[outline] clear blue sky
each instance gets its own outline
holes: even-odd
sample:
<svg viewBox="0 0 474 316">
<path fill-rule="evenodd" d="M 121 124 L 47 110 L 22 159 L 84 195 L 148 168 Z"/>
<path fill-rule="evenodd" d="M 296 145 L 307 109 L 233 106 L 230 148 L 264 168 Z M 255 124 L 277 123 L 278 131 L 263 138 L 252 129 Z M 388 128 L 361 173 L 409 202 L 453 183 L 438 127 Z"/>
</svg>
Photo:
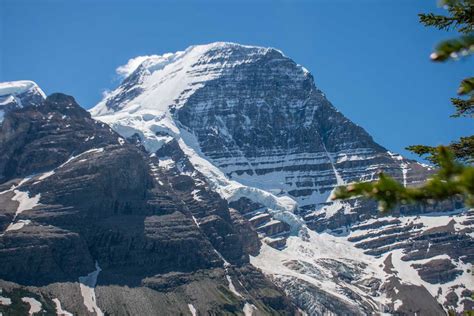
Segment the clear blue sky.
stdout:
<svg viewBox="0 0 474 316">
<path fill-rule="evenodd" d="M 453 34 L 427 29 L 418 23 L 417 12 L 442 11 L 436 7 L 436 0 L 388 0 L 222 1 L 102 1 L 0 0 L 0 81 L 28 79 L 36 81 L 46 93 L 61 92 L 73 95 L 83 107 L 90 108 L 100 100 L 102 91 L 113 88 L 120 82 L 114 70 L 132 57 L 148 54 L 157 54 L 185 49 L 189 45 L 221 41 L 276 47 L 311 71 L 319 88 L 324 91 L 333 104 L 352 120 L 366 129 L 380 143 L 391 150 L 407 154 L 404 147 L 410 144 L 441 144 L 474 132 L 473 120 L 448 118 L 453 111 L 448 99 L 453 96 L 461 79 L 473 75 L 474 59 L 445 64 L 431 63 L 428 57 L 435 43 Z"/>
</svg>

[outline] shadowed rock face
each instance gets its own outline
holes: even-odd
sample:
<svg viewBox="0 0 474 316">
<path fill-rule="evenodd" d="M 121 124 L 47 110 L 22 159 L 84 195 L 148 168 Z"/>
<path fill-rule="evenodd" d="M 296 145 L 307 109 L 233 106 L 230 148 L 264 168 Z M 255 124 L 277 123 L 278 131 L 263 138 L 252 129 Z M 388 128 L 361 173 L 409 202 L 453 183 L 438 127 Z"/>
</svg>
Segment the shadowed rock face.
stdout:
<svg viewBox="0 0 474 316">
<path fill-rule="evenodd" d="M 177 146 L 171 145 L 151 157 L 141 147 L 128 143 L 106 125 L 96 121 L 69 96 L 54 93 L 37 106 L 26 106 L 8 111 L 0 127 L 0 263 L 1 295 L 14 299 L 10 306 L 0 305 L 0 313 L 25 309 L 20 297 L 29 295 L 42 303 L 44 311 L 53 305 L 52 296 L 58 297 L 67 311 L 81 314 L 92 313 L 86 307 L 77 281 L 96 269 L 96 262 L 100 267 L 96 291 L 98 306 L 104 312 L 111 314 L 151 314 L 179 311 L 189 315 L 188 302 L 194 302 L 196 309 L 204 311 L 242 311 L 244 303 L 248 302 L 269 313 L 293 314 L 293 307 L 281 292 L 258 271 L 248 265 L 248 254 L 258 252 L 259 240 L 249 223 L 238 214 L 229 210 L 226 202 L 210 189 L 205 180 L 192 166 Z M 160 165 L 160 155 L 175 157 L 176 165 L 164 167 Z M 203 285 L 208 289 L 203 293 L 196 290 Z M 142 298 L 134 300 L 125 299 L 129 295 Z M 25 291 L 23 285 L 31 286 Z"/>
<path fill-rule="evenodd" d="M 23 177 L 43 171 L 48 171 L 73 156 L 92 148 L 98 148 L 107 144 L 116 143 L 119 136 L 103 124 L 92 119 L 89 113 L 77 105 L 72 97 L 59 94 L 54 94 L 35 106 L 29 105 L 23 99 L 23 107 L 7 112 L 0 128 L 0 181 L 4 182 L 15 177 Z"/>
<path fill-rule="evenodd" d="M 415 268 L 419 270 L 419 273 L 422 279 L 428 282 L 433 283 L 446 283 L 455 279 L 458 275 L 462 274 L 462 270 L 458 270 L 454 264 L 450 260 L 446 259 L 435 259 L 430 261 L 425 264 L 414 265 Z"/>
</svg>

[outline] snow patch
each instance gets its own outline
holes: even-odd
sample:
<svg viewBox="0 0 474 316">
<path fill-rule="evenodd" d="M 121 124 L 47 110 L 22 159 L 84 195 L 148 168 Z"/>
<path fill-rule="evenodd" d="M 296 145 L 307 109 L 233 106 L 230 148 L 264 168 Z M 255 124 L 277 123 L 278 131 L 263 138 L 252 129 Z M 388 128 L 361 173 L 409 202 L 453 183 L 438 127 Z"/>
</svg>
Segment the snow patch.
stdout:
<svg viewBox="0 0 474 316">
<path fill-rule="evenodd" d="M 11 199 L 18 202 L 19 204 L 13 220 L 15 220 L 18 215 L 19 215 L 26 210 L 30 210 L 39 205 L 39 201 L 41 197 L 41 194 L 39 193 L 32 197 L 29 196 L 29 192 L 20 191 L 18 190 L 14 190 L 15 196 Z"/>
<path fill-rule="evenodd" d="M 14 223 L 10 223 L 8 227 L 6 228 L 5 232 L 10 231 L 20 230 L 22 228 L 26 225 L 29 225 L 31 222 L 31 220 L 18 220 L 18 222 Z"/>
<path fill-rule="evenodd" d="M 200 190 L 195 189 L 197 190 L 193 190 L 191 193 L 194 199 L 194 200 L 199 201 L 203 201 L 203 199 L 198 195 L 199 191 Z"/>
<path fill-rule="evenodd" d="M 66 161 L 57 168 L 58 169 L 63 167 L 72 161 L 73 161 L 78 158 L 84 155 L 91 153 L 100 153 L 104 152 L 104 148 L 100 147 L 102 148 L 96 148 L 90 149 L 79 154 L 74 156 L 72 156 Z"/>
<path fill-rule="evenodd" d="M 56 312 L 57 316 L 73 316 L 73 314 L 67 311 L 62 309 L 61 303 L 58 298 L 54 298 L 52 301 L 55 303 L 56 307 Z"/>
<path fill-rule="evenodd" d="M 253 316 L 255 311 L 257 311 L 257 310 L 256 306 L 247 302 L 246 302 L 243 309 L 243 312 L 245 316 Z"/>
<path fill-rule="evenodd" d="M 192 216 L 192 218 L 197 227 L 200 227 L 200 225 L 196 218 L 194 217 L 196 216 Z"/>
<path fill-rule="evenodd" d="M 214 251 L 223 262 L 223 267 L 226 268 L 232 265 L 224 258 L 220 252 L 215 249 L 214 250 Z"/>
<path fill-rule="evenodd" d="M 236 289 L 233 283 L 232 278 L 228 275 L 226 275 L 226 278 L 228 282 L 228 286 L 231 292 L 238 297 L 244 298 L 243 297 Z"/>
<path fill-rule="evenodd" d="M 39 179 L 40 181 L 45 179 L 55 174 L 55 170 L 51 170 L 53 171 L 46 172 L 42 174 L 42 175 L 38 177 L 38 181 Z"/>
<path fill-rule="evenodd" d="M 30 210 L 39 205 L 40 205 L 39 201 L 41 197 L 41 194 L 38 194 L 32 197 L 29 196 L 29 192 L 19 191 L 14 188 L 21 186 L 25 182 L 32 178 L 28 177 L 22 180 L 18 185 L 14 186 L 9 190 L 0 193 L 0 194 L 4 193 L 8 191 L 13 191 L 15 195 L 13 196 L 12 200 L 18 202 L 19 204 L 16 211 L 14 216 L 11 222 L 5 231 L 0 236 L 1 236 L 8 231 L 13 231 L 18 230 L 31 223 L 31 220 L 21 220 L 17 221 L 17 217 L 23 212 L 27 210 Z"/>
<path fill-rule="evenodd" d="M 5 298 L 7 297 L 0 296 L 0 305 L 8 306 L 11 305 L 12 302 L 10 298 Z"/>
<path fill-rule="evenodd" d="M 160 159 L 159 162 L 159 166 L 165 169 L 169 169 L 173 167 L 174 167 L 175 164 L 173 160 L 171 159 Z"/>
<path fill-rule="evenodd" d="M 400 165 L 402 171 L 403 185 L 405 187 L 407 187 L 407 183 L 408 167 L 408 163 L 404 162 L 403 161 Z"/>
<path fill-rule="evenodd" d="M 98 307 L 96 299 L 95 288 L 97 282 L 97 278 L 101 270 L 99 266 L 98 262 L 95 263 L 96 270 L 88 274 L 87 276 L 79 277 L 80 288 L 81 294 L 83 297 L 84 304 L 89 312 L 93 313 L 95 312 L 98 316 L 102 316 L 104 315 L 100 308 Z"/>
<path fill-rule="evenodd" d="M 30 304 L 29 315 L 32 315 L 41 311 L 42 309 L 42 305 L 40 302 L 33 298 L 27 297 L 23 297 L 21 300 L 24 302 Z"/>
<path fill-rule="evenodd" d="M 398 299 L 396 300 L 395 300 L 393 304 L 394 304 L 394 310 L 397 311 L 403 304 L 404 303 L 400 300 Z"/>
<path fill-rule="evenodd" d="M 188 308 L 191 313 L 192 316 L 197 316 L 197 311 L 193 305 L 192 304 L 188 304 Z"/>
</svg>

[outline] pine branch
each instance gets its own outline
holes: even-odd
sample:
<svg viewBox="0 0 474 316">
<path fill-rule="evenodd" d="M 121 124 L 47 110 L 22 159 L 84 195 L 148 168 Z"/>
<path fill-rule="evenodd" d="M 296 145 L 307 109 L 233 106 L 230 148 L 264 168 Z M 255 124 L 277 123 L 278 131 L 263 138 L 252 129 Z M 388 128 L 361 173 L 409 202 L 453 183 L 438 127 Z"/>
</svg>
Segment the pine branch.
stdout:
<svg viewBox="0 0 474 316">
<path fill-rule="evenodd" d="M 437 163 L 437 159 L 436 154 L 437 152 L 436 147 L 434 147 L 423 145 L 413 145 L 406 147 L 406 149 L 414 153 L 435 164 Z"/>
<path fill-rule="evenodd" d="M 474 77 L 464 79 L 461 83 L 460 86 L 457 91 L 459 95 L 465 95 L 472 94 L 474 91 Z M 474 50 L 474 42 L 473 44 L 473 52 Z"/>
<path fill-rule="evenodd" d="M 468 34 L 474 31 L 474 0 L 445 0 L 440 3 L 448 12 L 450 16 L 439 15 L 431 13 L 425 14 L 419 14 L 420 23 L 421 23 L 428 27 L 434 27 L 440 30 L 445 30 L 456 29 L 460 33 Z"/>
<path fill-rule="evenodd" d="M 451 101 L 454 106 L 455 106 L 456 110 L 456 112 L 450 117 L 474 117 L 474 97 L 469 98 L 471 99 L 466 100 L 458 98 L 452 98 Z"/>
<path fill-rule="evenodd" d="M 471 136 L 463 137 L 462 136 L 458 142 L 453 142 L 453 143 L 449 145 L 450 150 L 454 153 L 456 159 L 461 162 L 470 164 L 474 163 L 474 135 Z"/>
<path fill-rule="evenodd" d="M 429 203 L 448 199 L 455 196 L 463 197 L 466 204 L 470 206 L 474 206 L 474 167 L 463 165 L 455 161 L 453 153 L 443 146 L 437 148 L 437 155 L 438 163 L 440 167 L 437 173 L 430 178 L 423 186 L 414 188 L 405 187 L 391 177 L 381 173 L 378 180 L 374 182 L 364 182 L 351 184 L 347 186 L 342 186 L 337 188 L 333 199 L 346 199 L 354 197 L 363 197 L 377 200 L 379 204 L 379 209 L 383 212 L 393 208 L 397 205 L 401 204 L 416 203 Z"/>
<path fill-rule="evenodd" d="M 434 61 L 441 62 L 445 61 L 449 59 L 456 59 L 467 56 L 474 53 L 474 34 L 469 34 L 471 35 L 466 35 L 459 38 L 444 41 L 437 45 L 434 52 L 429 57 Z"/>
<path fill-rule="evenodd" d="M 432 26 L 440 30 L 449 30 L 452 25 L 456 22 L 454 18 L 448 17 L 441 15 L 436 15 L 432 13 L 425 14 L 423 13 L 418 15 L 420 20 L 420 23 L 424 24 L 426 26 Z"/>
<path fill-rule="evenodd" d="M 449 145 L 445 147 L 453 154 L 454 159 L 462 163 L 474 163 L 474 134 L 473 136 L 461 137 L 459 141 L 453 142 Z M 439 152 L 438 147 L 434 147 L 423 145 L 413 145 L 406 148 L 406 149 L 420 156 L 436 165 L 440 164 L 439 163 Z"/>
<path fill-rule="evenodd" d="M 378 181 L 357 183 L 347 186 L 337 187 L 334 199 L 343 199 L 360 196 L 375 199 L 379 202 L 379 209 L 384 210 L 392 208 L 398 204 L 422 202 L 427 204 L 431 201 L 442 200 L 458 196 L 463 197 L 467 205 L 474 205 L 474 150 L 474 136 L 463 137 L 446 147 L 434 147 L 422 145 L 409 146 L 407 149 L 421 156 L 439 166 L 439 171 L 421 187 L 413 188 L 407 188 L 389 176 L 380 173 Z M 449 11 L 447 16 L 431 14 L 419 14 L 421 24 L 444 30 L 454 29 L 463 35 L 461 37 L 441 42 L 431 55 L 432 61 L 441 62 L 452 59 L 456 60 L 474 53 L 474 0 L 442 0 L 441 4 Z M 458 90 L 459 95 L 467 97 L 467 99 L 453 98 L 451 100 L 456 109 L 454 117 L 467 116 L 473 117 L 474 111 L 474 76 L 462 81 Z"/>
</svg>

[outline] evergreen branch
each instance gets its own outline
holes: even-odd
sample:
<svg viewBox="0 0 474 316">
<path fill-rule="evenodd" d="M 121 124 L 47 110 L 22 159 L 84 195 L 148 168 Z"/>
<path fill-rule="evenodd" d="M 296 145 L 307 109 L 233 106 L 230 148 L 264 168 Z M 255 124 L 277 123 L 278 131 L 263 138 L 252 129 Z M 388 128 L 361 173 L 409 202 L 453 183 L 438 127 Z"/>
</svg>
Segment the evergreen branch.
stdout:
<svg viewBox="0 0 474 316">
<path fill-rule="evenodd" d="M 410 151 L 420 156 L 421 157 L 426 156 L 423 158 L 435 164 L 437 163 L 437 159 L 436 154 L 437 152 L 436 147 L 433 147 L 425 145 L 412 145 L 405 148 L 405 149 Z"/>
<path fill-rule="evenodd" d="M 440 2 L 441 6 L 447 9 L 449 16 L 439 15 L 431 13 L 425 14 L 419 14 L 420 23 L 421 23 L 428 27 L 434 27 L 440 30 L 445 30 L 456 29 L 460 33 L 468 34 L 474 31 L 474 0 L 445 0 Z"/>
<path fill-rule="evenodd" d="M 454 142 L 449 145 L 450 150 L 454 153 L 456 159 L 462 162 L 470 164 L 474 163 L 474 135 L 473 135 L 465 137 L 461 137 L 458 142 Z"/>
<path fill-rule="evenodd" d="M 474 163 L 474 135 L 471 136 L 461 137 L 458 142 L 453 142 L 446 147 L 453 155 L 456 160 L 463 163 Z M 440 164 L 439 163 L 439 151 L 437 147 L 433 147 L 424 145 L 413 145 L 406 148 L 406 149 L 422 157 L 436 165 Z"/>
<path fill-rule="evenodd" d="M 437 45 L 434 52 L 429 57 L 434 61 L 441 62 L 445 61 L 449 59 L 457 59 L 474 53 L 474 34 L 470 34 L 458 38 L 444 41 Z"/>
<path fill-rule="evenodd" d="M 459 95 L 463 95 L 472 94 L 474 91 L 474 77 L 464 79 L 461 83 L 460 86 L 457 91 Z"/>
<path fill-rule="evenodd" d="M 437 155 L 438 163 L 440 167 L 437 173 L 430 178 L 426 183 L 419 187 L 405 187 L 397 181 L 391 177 L 381 173 L 378 180 L 374 182 L 364 182 L 351 184 L 347 186 L 342 186 L 337 188 L 333 199 L 344 199 L 356 197 L 363 197 L 378 200 L 380 211 L 386 211 L 393 208 L 397 205 L 411 203 L 430 203 L 448 199 L 454 196 L 461 196 L 467 205 L 474 206 L 474 167 L 460 164 L 454 158 L 454 154 L 447 148 L 442 146 L 437 148 Z"/>
<path fill-rule="evenodd" d="M 456 22 L 455 18 L 445 16 L 441 15 L 436 15 L 432 13 L 424 14 L 423 12 L 422 14 L 418 14 L 420 21 L 420 23 L 424 24 L 426 26 L 431 26 L 435 27 L 440 30 L 449 30 L 452 25 Z"/>
<path fill-rule="evenodd" d="M 455 106 L 456 110 L 456 112 L 450 117 L 474 117 L 474 97 L 469 98 L 471 99 L 466 100 L 458 98 L 451 98 L 451 103 Z"/>
</svg>

